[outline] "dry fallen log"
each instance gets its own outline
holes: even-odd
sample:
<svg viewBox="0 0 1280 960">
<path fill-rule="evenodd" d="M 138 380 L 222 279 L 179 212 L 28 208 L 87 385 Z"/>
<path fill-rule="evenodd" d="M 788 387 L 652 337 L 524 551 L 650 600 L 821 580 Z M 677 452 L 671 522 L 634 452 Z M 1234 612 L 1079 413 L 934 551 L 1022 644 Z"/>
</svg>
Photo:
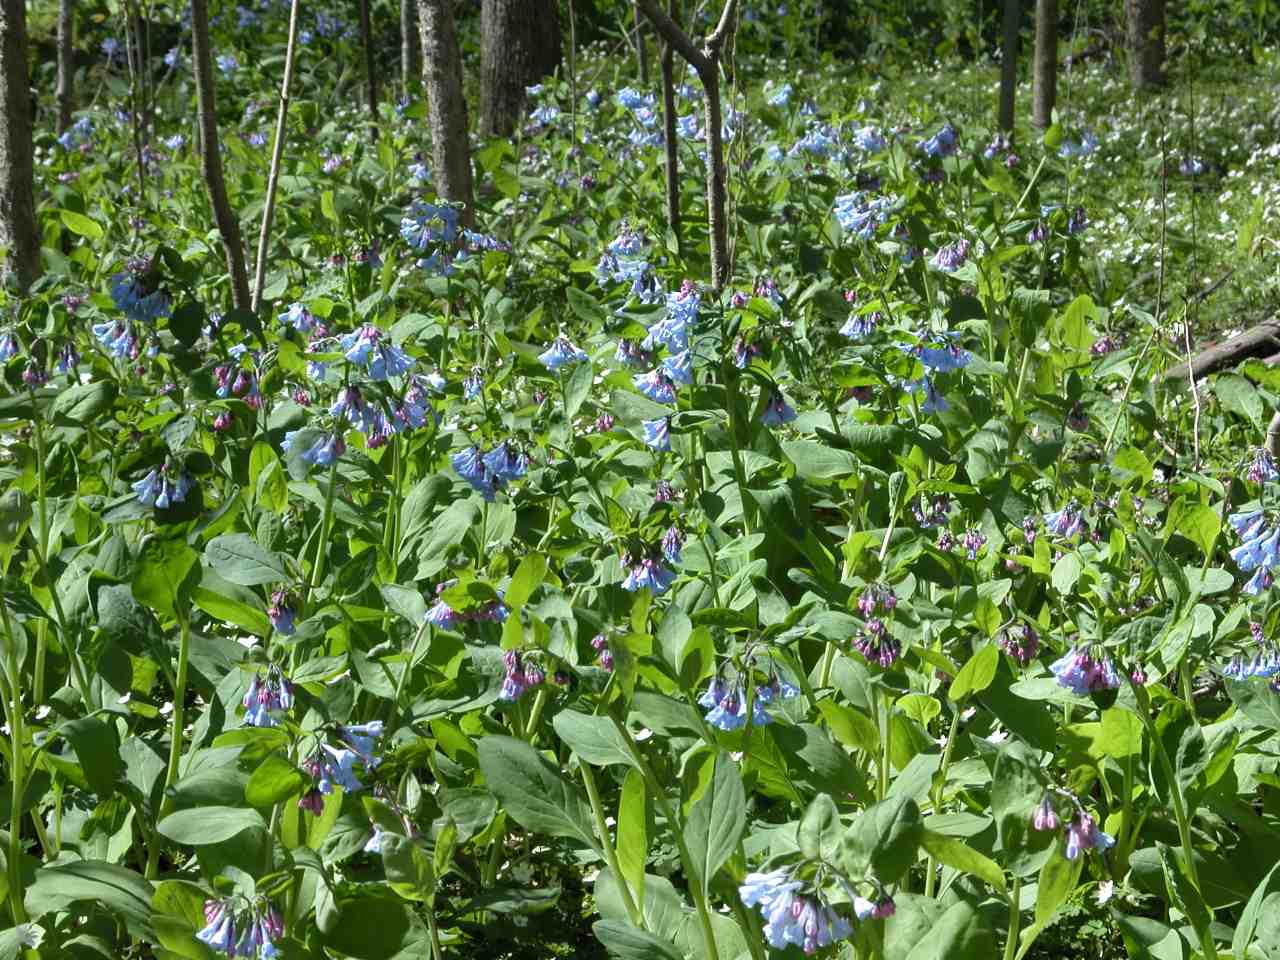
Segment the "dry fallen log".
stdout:
<svg viewBox="0 0 1280 960">
<path fill-rule="evenodd" d="M 1190 363 L 1190 370 L 1197 380 L 1250 358 L 1270 357 L 1280 349 L 1280 318 L 1264 321 L 1234 337 L 1208 347 L 1195 356 Z M 1182 363 L 1166 371 L 1164 382 L 1171 386 L 1188 386 L 1188 363 Z"/>
</svg>

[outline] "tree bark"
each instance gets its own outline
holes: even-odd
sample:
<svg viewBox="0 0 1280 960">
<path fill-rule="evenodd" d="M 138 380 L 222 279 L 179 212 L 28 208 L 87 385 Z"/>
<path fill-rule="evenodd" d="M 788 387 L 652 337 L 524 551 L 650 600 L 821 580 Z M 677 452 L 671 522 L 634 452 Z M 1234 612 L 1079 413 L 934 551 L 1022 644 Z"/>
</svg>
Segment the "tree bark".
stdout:
<svg viewBox="0 0 1280 960">
<path fill-rule="evenodd" d="M 731 267 L 728 252 L 726 204 L 727 180 L 723 148 L 720 88 L 720 61 L 722 49 L 731 37 L 736 24 L 737 0 L 726 0 L 716 27 L 700 50 L 681 28 L 651 0 L 635 0 L 653 25 L 661 39 L 675 49 L 697 72 L 705 94 L 706 173 L 705 177 L 711 254 L 712 287 L 719 294 L 729 277 Z"/>
<path fill-rule="evenodd" d="M 359 28 L 366 73 L 366 94 L 367 108 L 370 115 L 370 136 L 372 141 L 376 142 L 379 136 L 379 129 L 377 108 L 378 98 L 378 89 L 371 36 L 369 0 L 359 0 Z"/>
<path fill-rule="evenodd" d="M 400 54 L 403 92 L 407 94 L 410 82 L 418 73 L 418 42 L 414 0 L 400 0 L 401 47 Z"/>
<path fill-rule="evenodd" d="M 251 305 L 240 224 L 230 206 L 227 195 L 220 150 L 209 27 L 207 0 L 191 0 L 192 53 L 197 97 L 198 123 L 201 135 L 200 147 L 203 173 L 215 220 L 223 245 L 231 281 L 233 307 L 248 311 Z"/>
<path fill-rule="evenodd" d="M 561 61 L 561 36 L 556 0 L 482 0 L 481 85 L 480 130 L 483 135 L 508 137 L 514 130 L 525 102 L 525 88 L 536 83 L 556 69 Z"/>
<path fill-rule="evenodd" d="M 998 120 L 999 128 L 1012 139 L 1015 120 L 1017 74 L 1017 62 L 1021 16 L 1021 0 L 1004 0 L 1001 75 Z"/>
<path fill-rule="evenodd" d="M 57 133 L 60 135 L 70 127 L 72 110 L 74 62 L 74 24 L 75 0 L 60 0 L 57 27 L 57 68 L 56 85 Z"/>
<path fill-rule="evenodd" d="M 462 89 L 462 67 L 451 0 L 418 0 L 419 23 L 421 32 L 424 80 L 427 91 L 432 139 L 434 181 L 438 196 L 464 205 L 463 222 L 469 227 L 473 222 L 473 189 L 466 101 Z"/>
<path fill-rule="evenodd" d="M 1136 92 L 1164 84 L 1165 39 L 1166 23 L 1165 12 L 1166 0 L 1126 0 L 1128 45 L 1129 50 L 1131 87 Z"/>
<path fill-rule="evenodd" d="M 28 74 L 28 59 L 25 0 L 0 0 L 0 107 L 3 111 L 3 123 L 0 127 L 0 244 L 7 249 L 8 267 L 16 276 L 19 289 L 24 293 L 41 274 L 40 239 L 35 217 L 33 190 L 33 158 L 31 96 Z"/>
<path fill-rule="evenodd" d="M 1040 128 L 1047 128 L 1052 122 L 1053 111 L 1056 103 L 1057 43 L 1058 0 L 1037 0 L 1035 42 L 1033 70 L 1033 124 Z"/>
<path fill-rule="evenodd" d="M 667 218 L 669 229 L 675 237 L 678 251 L 683 251 L 679 182 L 677 124 L 674 82 L 674 50 L 672 44 L 660 40 L 664 134 L 664 158 Z M 677 23 L 678 0 L 669 0 L 669 17 Z"/>
</svg>

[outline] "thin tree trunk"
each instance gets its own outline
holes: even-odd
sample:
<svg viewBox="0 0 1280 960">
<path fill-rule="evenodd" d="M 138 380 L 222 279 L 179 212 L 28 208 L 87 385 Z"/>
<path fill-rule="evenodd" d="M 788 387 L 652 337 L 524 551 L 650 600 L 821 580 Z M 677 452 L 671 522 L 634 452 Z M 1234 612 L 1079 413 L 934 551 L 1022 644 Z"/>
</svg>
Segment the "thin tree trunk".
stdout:
<svg viewBox="0 0 1280 960">
<path fill-rule="evenodd" d="M 674 82 L 674 49 L 671 43 L 660 40 L 664 131 L 664 157 L 667 217 L 669 229 L 675 237 L 678 251 L 683 251 L 680 202 L 676 113 Z M 678 0 L 669 0 L 669 14 L 673 22 L 678 23 L 677 15 Z"/>
<path fill-rule="evenodd" d="M 370 116 L 370 138 L 376 142 L 379 136 L 379 129 L 377 108 L 378 100 L 378 91 L 371 37 L 369 0 L 359 0 L 359 26 L 366 71 L 366 94 L 367 106 Z"/>
<path fill-rule="evenodd" d="M 286 50 L 286 58 L 282 82 L 271 164 L 257 250 L 251 309 L 256 314 L 261 303 L 266 270 L 267 249 L 274 211 L 275 198 L 286 135 L 291 82 L 295 64 L 300 0 L 292 0 Z"/>
<path fill-rule="evenodd" d="M 1033 124 L 1041 129 L 1051 125 L 1056 99 L 1058 0 L 1037 0 L 1035 43 L 1033 70 Z"/>
<path fill-rule="evenodd" d="M 635 46 L 638 68 L 642 84 L 647 85 L 649 81 L 649 71 L 647 49 L 643 31 L 643 20 L 641 8 L 638 3 L 634 7 L 634 24 Z"/>
<path fill-rule="evenodd" d="M 706 173 L 705 177 L 711 252 L 712 286 L 717 293 L 724 288 L 730 273 L 726 204 L 727 180 L 723 148 L 720 88 L 720 58 L 723 47 L 730 38 L 736 24 L 737 0 L 726 0 L 716 27 L 700 49 L 656 4 L 655 0 L 637 0 L 639 7 L 649 19 L 662 39 L 673 46 L 696 71 L 704 88 L 705 98 Z"/>
<path fill-rule="evenodd" d="M 3 111 L 0 127 L 0 244 L 7 248 L 8 266 L 16 276 L 20 290 L 25 292 L 41 274 L 40 239 L 35 218 L 33 191 L 33 158 L 31 96 L 28 72 L 25 0 L 0 0 L 0 107 Z"/>
<path fill-rule="evenodd" d="M 515 128 L 526 99 L 526 87 L 536 83 L 556 69 L 561 61 L 561 37 L 556 0 L 483 0 L 481 17 L 482 23 L 480 132 L 492 136 L 509 136 Z"/>
<path fill-rule="evenodd" d="M 72 110 L 74 61 L 74 24 L 75 0 L 59 0 L 59 9 L 57 25 L 57 74 L 56 85 L 57 133 L 60 135 L 70 127 Z"/>
<path fill-rule="evenodd" d="M 129 90 L 129 110 L 138 184 L 138 205 L 141 210 L 146 210 L 146 174 L 143 150 L 143 107 L 141 53 L 138 41 L 141 35 L 132 0 L 125 0 L 125 44 L 130 83 Z"/>
<path fill-rule="evenodd" d="M 200 148 L 203 173 L 215 219 L 223 244 L 231 282 L 233 307 L 248 311 L 251 306 L 240 225 L 230 206 L 227 196 L 220 150 L 208 16 L 207 0 L 191 0 L 192 49 L 197 98 L 197 112 L 201 136 Z"/>
<path fill-rule="evenodd" d="M 419 22 L 421 33 L 424 81 L 427 91 L 432 139 L 434 183 L 439 197 L 464 205 L 463 222 L 469 227 L 473 222 L 473 188 L 466 102 L 462 90 L 462 67 L 451 0 L 418 0 Z"/>
<path fill-rule="evenodd" d="M 400 0 L 401 55 L 402 92 L 407 94 L 412 78 L 418 75 L 418 43 L 415 4 L 413 0 Z"/>
<path fill-rule="evenodd" d="M 1126 5 L 1131 88 L 1136 92 L 1164 84 L 1165 36 L 1166 25 L 1165 10 L 1165 0 L 1127 0 Z"/>
<path fill-rule="evenodd" d="M 1002 39 L 1002 58 L 998 122 L 999 128 L 1012 138 L 1015 120 L 1017 74 L 1017 63 L 1021 15 L 1021 0 L 1004 0 L 1003 32 Z"/>
</svg>

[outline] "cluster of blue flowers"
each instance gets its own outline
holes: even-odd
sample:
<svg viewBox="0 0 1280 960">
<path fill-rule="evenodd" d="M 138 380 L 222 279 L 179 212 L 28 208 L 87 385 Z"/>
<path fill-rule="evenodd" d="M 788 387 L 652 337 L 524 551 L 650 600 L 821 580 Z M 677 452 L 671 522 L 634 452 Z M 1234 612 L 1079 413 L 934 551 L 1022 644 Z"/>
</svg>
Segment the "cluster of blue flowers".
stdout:
<svg viewBox="0 0 1280 960">
<path fill-rule="evenodd" d="M 1082 696 L 1106 690 L 1119 689 L 1121 679 L 1109 657 L 1105 653 L 1086 646 L 1075 646 L 1050 666 L 1050 670 L 1060 685 Z"/>
<path fill-rule="evenodd" d="M 712 678 L 707 689 L 698 699 L 698 703 L 708 711 L 705 717 L 708 724 L 723 731 L 731 731 L 744 727 L 747 722 L 747 697 L 743 678 L 740 674 L 732 680 L 726 680 L 718 674 Z M 751 722 L 753 726 L 761 726 L 772 722 L 772 718 L 765 708 L 776 701 L 790 699 L 799 695 L 799 690 L 793 685 L 774 676 L 767 683 L 756 686 L 751 707 Z"/>
<path fill-rule="evenodd" d="M 230 899 L 207 900 L 204 905 L 205 927 L 196 933 L 196 938 L 218 953 L 230 959 L 238 957 L 272 960 L 282 955 L 275 943 L 283 936 L 284 929 L 282 916 L 270 902 L 260 898 L 249 903 L 234 897 Z"/>
<path fill-rule="evenodd" d="M 151 322 L 170 315 L 172 303 L 167 292 L 151 286 L 152 262 L 146 258 L 136 258 L 129 261 L 126 268 L 112 277 L 111 295 L 116 308 L 125 314 L 128 319 L 143 322 Z"/>
<path fill-rule="evenodd" d="M 91 117 L 83 116 L 57 137 L 60 146 L 67 150 L 77 149 L 91 140 L 95 129 Z"/>
<path fill-rule="evenodd" d="M 793 944 L 809 955 L 853 934 L 852 924 L 829 904 L 820 891 L 801 894 L 806 885 L 794 876 L 790 869 L 781 868 L 769 873 L 747 873 L 739 887 L 739 894 L 746 907 L 758 907 L 766 921 L 763 930 L 766 941 L 775 949 L 783 949 Z M 840 884 L 850 898 L 854 916 L 858 921 L 885 918 L 894 915 L 895 905 L 892 899 L 882 895 L 874 902 L 855 893 L 842 879 Z"/>
<path fill-rule="evenodd" d="M 886 223 L 894 208 L 895 200 L 889 196 L 879 197 L 863 191 L 854 192 L 836 197 L 834 214 L 842 229 L 864 240 L 871 240 L 875 235 L 876 231 Z"/>
<path fill-rule="evenodd" d="M 274 727 L 279 725 L 280 721 L 274 714 L 290 710 L 294 701 L 292 684 L 283 674 L 278 666 L 273 664 L 269 668 L 265 677 L 256 673 L 241 702 L 245 708 L 244 725 L 256 727 Z"/>
<path fill-rule="evenodd" d="M 527 473 L 530 461 L 525 451 L 512 441 L 503 440 L 486 453 L 482 453 L 479 447 L 473 445 L 449 456 L 454 470 L 488 501 L 493 502 L 496 492 L 504 489 L 509 482 L 523 478 Z"/>
<path fill-rule="evenodd" d="M 498 598 L 469 610 L 461 611 L 454 610 L 442 599 L 438 597 L 424 615 L 424 622 L 440 629 L 456 630 L 462 624 L 469 622 L 488 622 L 503 623 L 508 618 L 510 610 L 503 600 L 503 595 L 500 590 Z M 450 580 L 437 585 L 437 594 L 443 593 L 448 587 L 454 584 L 457 580 Z"/>
<path fill-rule="evenodd" d="M 595 269 L 595 275 L 598 283 L 603 286 L 610 282 L 629 282 L 632 286 L 631 294 L 645 303 L 656 303 L 664 294 L 648 261 L 642 255 L 644 240 L 641 234 L 624 222 L 617 237 L 608 244 Z"/>
<path fill-rule="evenodd" d="M 381 763 L 381 757 L 375 752 L 377 740 L 383 735 L 384 729 L 381 720 L 359 725 L 339 725 L 336 729 L 339 745 L 322 741 L 313 755 L 302 765 L 304 770 L 313 777 L 316 783 L 299 799 L 298 806 L 316 815 L 322 811 L 324 803 L 323 797 L 332 793 L 335 786 L 340 786 L 347 793 L 360 792 L 364 786 L 357 775 L 358 767 L 371 771 Z"/>
<path fill-rule="evenodd" d="M 146 476 L 131 485 L 140 503 L 160 509 L 167 509 L 175 504 L 184 502 L 194 484 L 184 469 L 167 462 L 163 466 L 150 470 Z"/>
<path fill-rule="evenodd" d="M 1248 594 L 1258 595 L 1274 584 L 1274 569 L 1280 562 L 1280 525 L 1273 526 L 1262 510 L 1233 513 L 1228 519 L 1229 523 L 1242 540 L 1242 544 L 1231 551 L 1230 556 L 1243 573 L 1254 573 L 1242 589 Z"/>
</svg>

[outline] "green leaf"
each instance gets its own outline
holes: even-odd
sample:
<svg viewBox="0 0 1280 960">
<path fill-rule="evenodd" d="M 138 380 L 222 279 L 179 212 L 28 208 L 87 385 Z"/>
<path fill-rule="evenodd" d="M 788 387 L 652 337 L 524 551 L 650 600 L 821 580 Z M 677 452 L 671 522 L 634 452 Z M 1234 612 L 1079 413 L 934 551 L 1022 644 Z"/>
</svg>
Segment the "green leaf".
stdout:
<svg viewBox="0 0 1280 960">
<path fill-rule="evenodd" d="M 738 766 L 723 750 L 716 754 L 714 773 L 710 783 L 694 805 L 685 824 L 684 836 L 697 876 L 693 881 L 699 883 L 704 894 L 709 890 L 716 873 L 736 849 L 746 822 L 746 798 Z"/>
<path fill-rule="evenodd" d="M 67 228 L 77 235 L 93 240 L 101 240 L 105 235 L 102 226 L 90 217 L 77 212 L 61 208 L 58 212 L 61 221 Z"/>
<path fill-rule="evenodd" d="M 918 806 L 910 796 L 889 797 L 869 807 L 860 814 L 846 831 L 842 843 L 842 854 L 846 870 L 852 877 L 873 874 L 886 883 L 895 883 L 903 876 L 915 861 L 923 828 Z"/>
<path fill-rule="evenodd" d="M 329 949 L 356 960 L 390 960 L 395 956 L 403 959 L 429 957 L 431 953 L 429 934 L 410 906 L 389 893 L 341 899 L 336 906 L 341 916 L 331 928 L 323 932 L 322 941 Z"/>
<path fill-rule="evenodd" d="M 795 465 L 797 475 L 805 479 L 826 480 L 855 475 L 860 472 L 859 462 L 856 456 L 848 451 L 836 449 L 814 440 L 800 439 L 781 442 L 781 446 L 788 459 Z"/>
<path fill-rule="evenodd" d="M 212 617 L 239 627 L 247 632 L 265 638 L 271 630 L 271 625 L 265 613 L 242 602 L 202 587 L 197 587 L 191 592 L 194 604 Z"/>
<path fill-rule="evenodd" d="M 1221 523 L 1217 511 L 1205 504 L 1180 502 L 1171 521 L 1172 528 L 1197 545 L 1206 556 L 1212 549 L 1221 528 Z"/>
<path fill-rule="evenodd" d="M 940 863 L 977 877 L 1003 893 L 1006 887 L 1004 873 L 1000 866 L 984 855 L 956 838 L 942 835 L 926 829 L 921 833 L 921 846 Z"/>
<path fill-rule="evenodd" d="M 998 956 L 994 937 L 984 918 L 969 903 L 959 902 L 946 906 L 933 899 L 909 893 L 899 893 L 894 896 L 896 911 L 885 923 L 883 960 L 990 960 Z"/>
<path fill-rule="evenodd" d="M 1268 683 L 1257 681 L 1241 681 L 1226 679 L 1225 684 L 1229 696 L 1239 709 L 1247 718 L 1255 723 L 1272 730 L 1280 731 L 1280 695 L 1271 689 Z"/>
<path fill-rule="evenodd" d="M 578 840 L 593 848 L 597 845 L 586 800 L 579 790 L 528 743 L 507 736 L 491 735 L 481 739 L 478 745 L 479 762 L 489 789 L 497 797 L 503 808 L 513 819 L 531 831 Z"/>
<path fill-rule="evenodd" d="M 134 598 L 162 615 L 173 616 L 179 598 L 185 591 L 198 585 L 200 572 L 197 554 L 182 540 L 164 540 L 153 536 L 144 544 L 140 561 L 135 571 L 131 586 Z"/>
<path fill-rule="evenodd" d="M 77 384 L 59 393 L 50 407 L 50 412 L 55 422 L 66 421 L 83 425 L 93 421 L 114 402 L 117 392 L 116 385 L 108 380 L 85 384 Z"/>
<path fill-rule="evenodd" d="M 392 890 L 405 899 L 426 902 L 431 901 L 435 893 L 435 876 L 431 858 L 420 844 L 415 841 L 386 831 L 381 838 L 381 850 L 386 878 Z"/>
<path fill-rule="evenodd" d="M 1070 594 L 1081 574 L 1082 568 L 1079 556 L 1074 552 L 1066 552 L 1054 565 L 1051 578 L 1052 586 L 1063 595 Z"/>
<path fill-rule="evenodd" d="M 99 905 L 122 919 L 129 933 L 140 938 L 151 939 L 150 917 L 153 889 L 151 884 L 134 871 L 102 861 L 84 860 L 53 867 L 42 867 L 36 871 L 34 883 L 26 889 L 25 902 L 27 910 L 34 921 L 51 912 L 68 910 L 78 903 Z"/>
<path fill-rule="evenodd" d="M 1246 960 L 1248 948 L 1254 940 L 1254 934 L 1262 915 L 1263 904 L 1280 889 L 1280 863 L 1271 868 L 1254 890 L 1240 917 L 1235 929 L 1232 941 L 1232 955 L 1237 960 Z"/>
<path fill-rule="evenodd" d="M 413 587 L 394 584 L 383 584 L 380 588 L 380 593 L 390 609 L 408 622 L 411 627 L 418 628 L 425 620 L 426 604 L 420 591 Z"/>
<path fill-rule="evenodd" d="M 115 729 L 96 717 L 84 717 L 61 726 L 58 731 L 71 743 L 89 786 L 102 802 L 115 792 L 116 781 L 122 769 Z"/>
<path fill-rule="evenodd" d="M 564 382 L 565 417 L 570 419 L 575 416 L 590 393 L 592 387 L 594 371 L 592 363 L 588 361 L 582 361 L 574 364 L 571 371 Z"/>
<path fill-rule="evenodd" d="M 835 860 L 843 833 L 843 825 L 834 801 L 827 793 L 820 793 L 810 803 L 798 825 L 797 840 L 800 851 L 805 857 L 826 860 Z"/>
<path fill-rule="evenodd" d="M 641 929 L 621 920 L 601 920 L 593 924 L 592 930 L 597 938 L 604 946 L 609 955 L 624 960 L 685 960 L 682 954 L 669 943 Z"/>
<path fill-rule="evenodd" d="M 156 829 L 164 836 L 178 843 L 194 846 L 217 844 L 236 836 L 247 829 L 265 829 L 265 822 L 259 813 L 254 809 L 226 806 L 201 806 L 175 812 L 161 820 Z"/>
<path fill-rule="evenodd" d="M 512 577 L 504 599 L 509 608 L 515 610 L 524 605 L 543 580 L 547 570 L 547 560 L 542 554 L 528 554 L 523 558 Z"/>
<path fill-rule="evenodd" d="M 648 852 L 649 838 L 653 833 L 653 806 L 648 796 L 643 776 L 638 769 L 631 769 L 624 780 L 619 799 L 616 836 L 618 866 L 624 880 L 630 888 L 637 904 L 643 911 L 645 890 L 645 869 Z"/>
<path fill-rule="evenodd" d="M 1212 390 L 1224 409 L 1248 420 L 1257 428 L 1261 428 L 1264 404 L 1257 387 L 1244 378 L 1235 374 L 1222 374 L 1214 380 Z"/>
<path fill-rule="evenodd" d="M 962 667 L 952 683 L 948 696 L 952 702 L 958 703 L 970 695 L 983 692 L 990 686 L 995 677 L 999 664 L 999 648 L 994 644 L 988 644 L 971 657 Z"/>
<path fill-rule="evenodd" d="M 244 586 L 249 586 L 281 582 L 290 578 L 280 557 L 260 546 L 252 537 L 242 533 L 234 533 L 217 536 L 205 546 L 204 561 L 228 582 Z"/>
<path fill-rule="evenodd" d="M 302 787 L 308 780 L 298 768 L 278 753 L 272 753 L 253 772 L 245 788 L 245 801 L 255 807 L 268 807 L 284 800 L 301 791 Z"/>
<path fill-rule="evenodd" d="M 596 766 L 605 766 L 617 764 L 631 765 L 633 760 L 626 743 L 612 721 L 606 717 L 589 715 L 566 709 L 554 715 L 553 724 L 557 734 L 575 753 L 582 760 Z"/>
<path fill-rule="evenodd" d="M 1074 891 L 1084 863 L 1085 857 L 1079 857 L 1072 861 L 1066 859 L 1060 843 L 1040 870 L 1035 913 L 1037 926 L 1044 926 L 1050 923 L 1058 910 L 1070 897 Z"/>
</svg>

